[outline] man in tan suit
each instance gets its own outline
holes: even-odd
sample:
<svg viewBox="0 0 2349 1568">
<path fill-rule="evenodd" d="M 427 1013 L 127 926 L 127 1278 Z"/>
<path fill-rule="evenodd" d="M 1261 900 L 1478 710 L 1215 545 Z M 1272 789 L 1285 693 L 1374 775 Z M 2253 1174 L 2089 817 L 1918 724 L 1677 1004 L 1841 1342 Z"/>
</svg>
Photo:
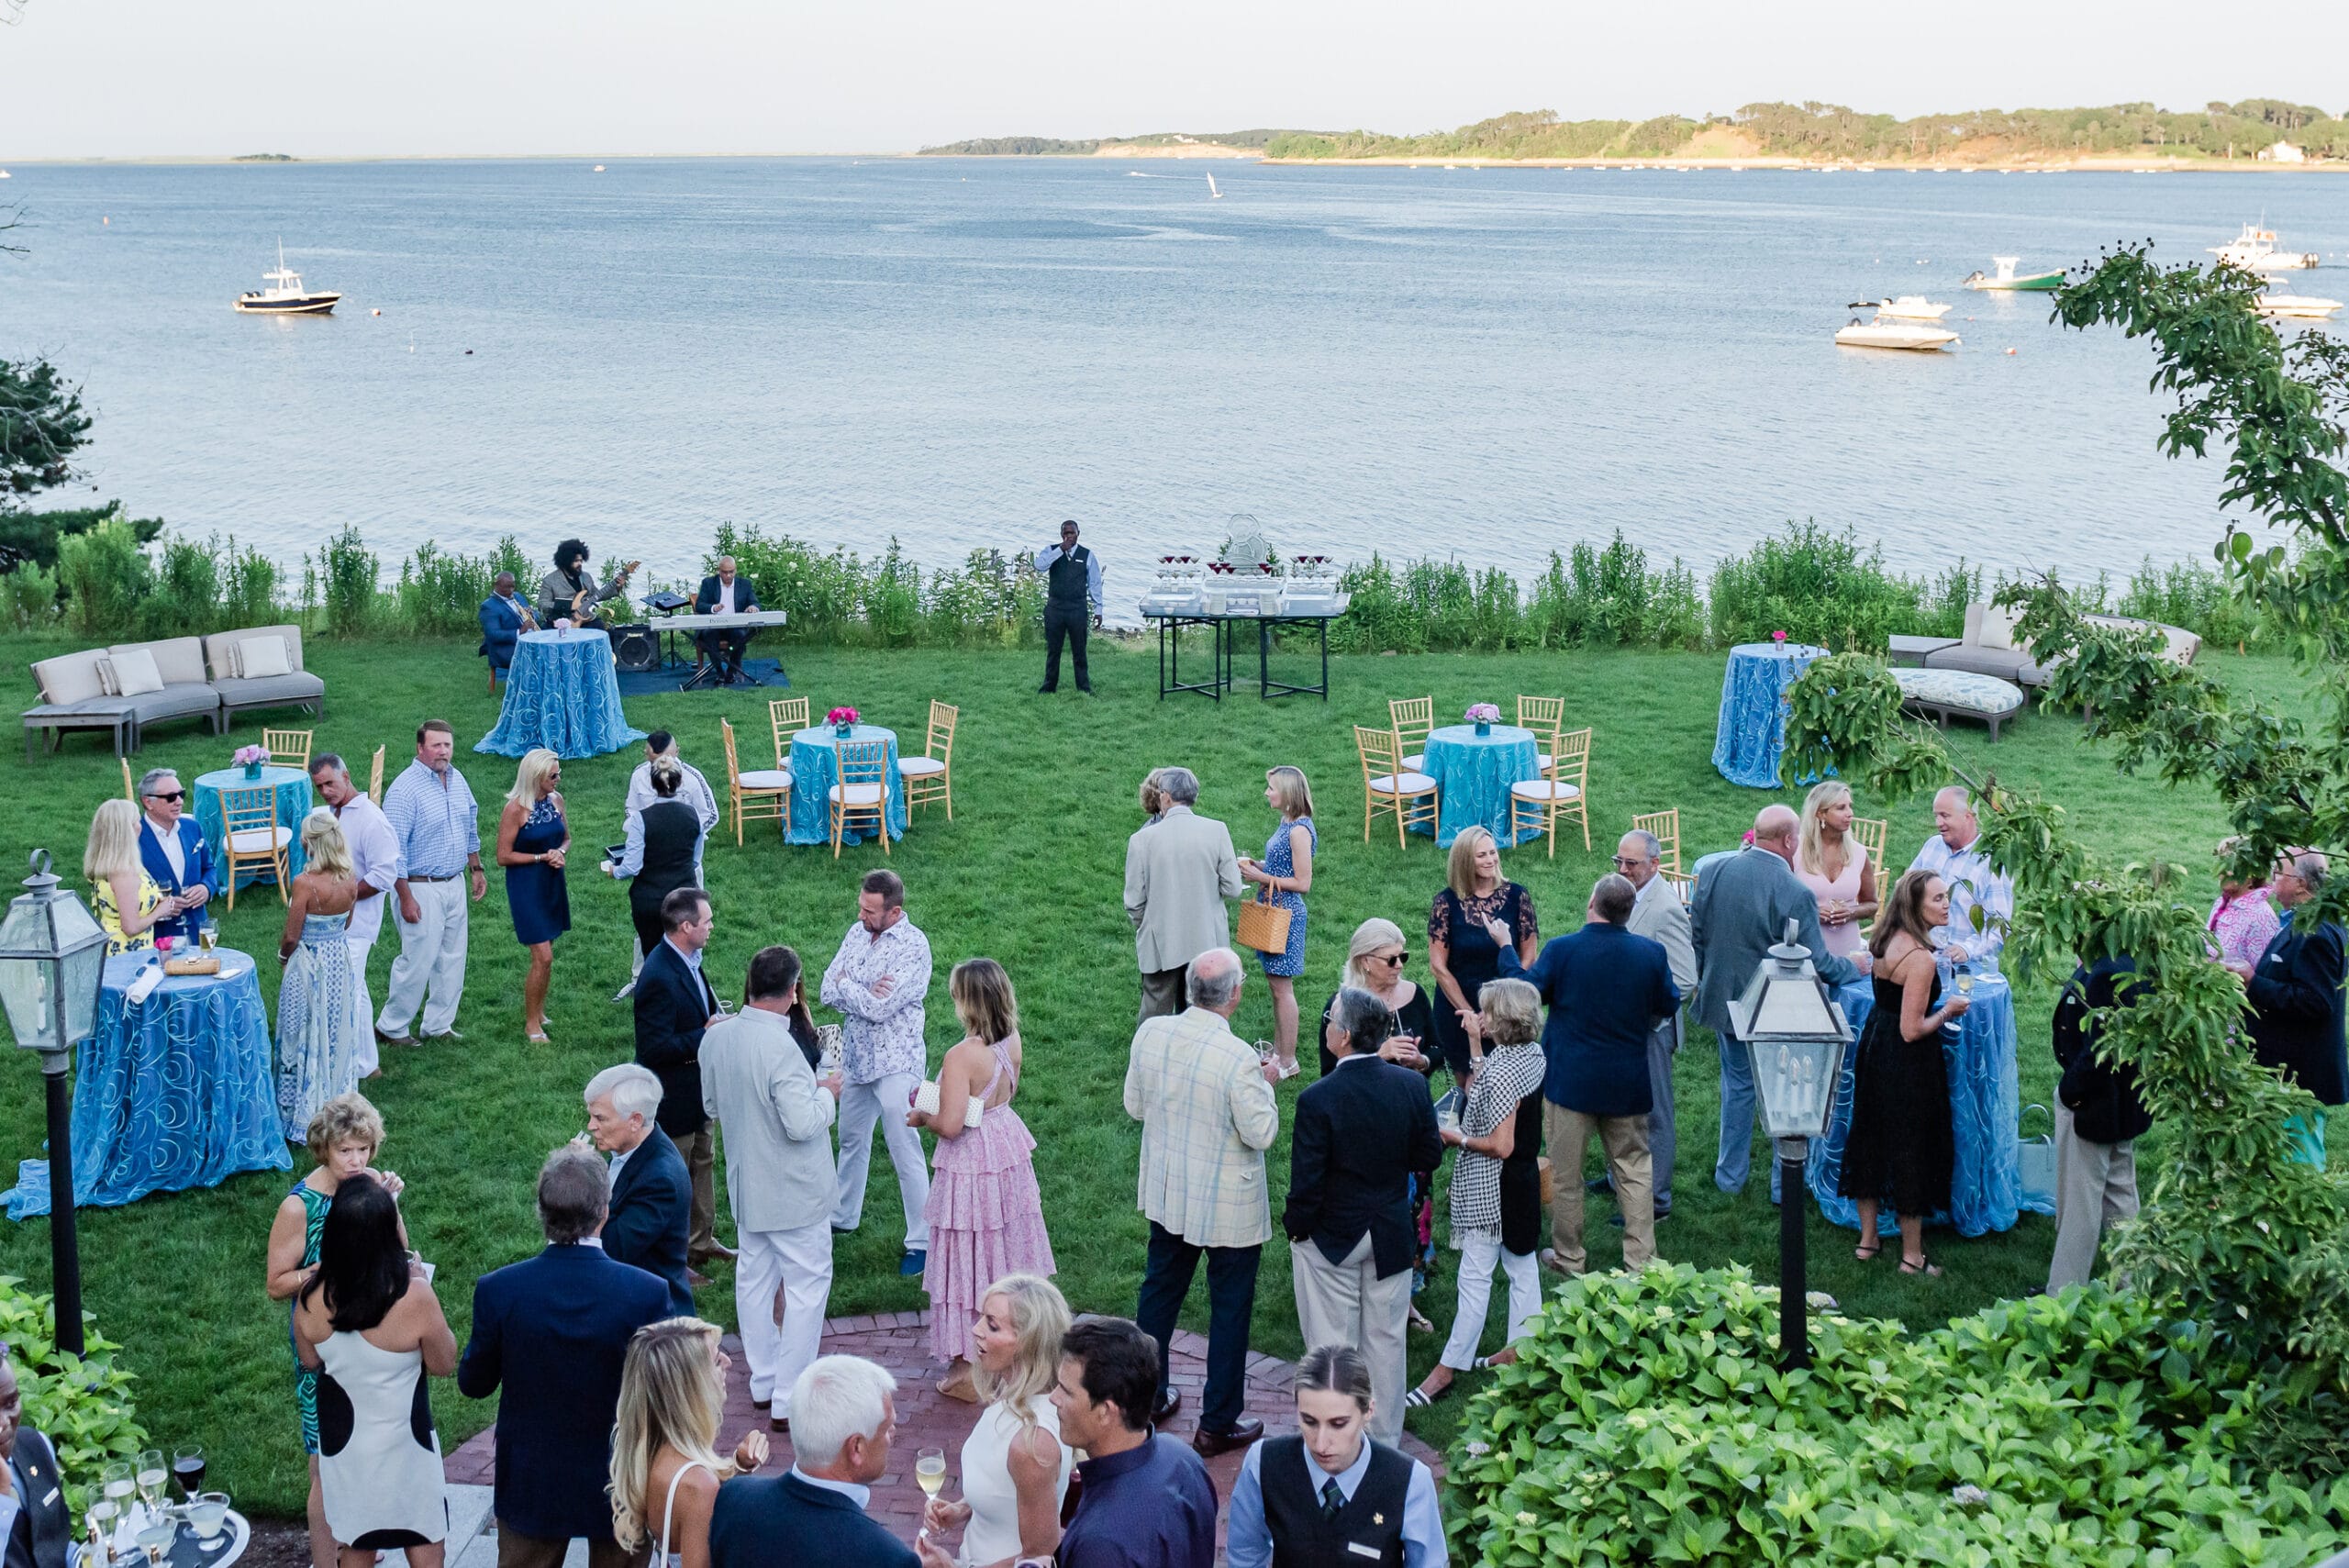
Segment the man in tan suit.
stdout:
<svg viewBox="0 0 2349 1568">
<path fill-rule="evenodd" d="M 1638 895 L 1626 928 L 1632 933 L 1653 939 L 1664 948 L 1674 984 L 1684 998 L 1694 994 L 1698 978 L 1689 914 L 1672 884 L 1659 874 L 1660 842 L 1653 834 L 1636 829 L 1622 836 L 1613 860 L 1618 873 L 1632 883 Z M 1648 1066 L 1653 1102 L 1648 1120 L 1653 1177 L 1654 1218 L 1660 1221 L 1670 1213 L 1672 1171 L 1676 1153 L 1676 1122 L 1674 1099 L 1674 1062 L 1683 1038 L 1683 1018 L 1677 1011 L 1655 1026 L 1648 1040 Z M 1600 1176 L 1588 1184 L 1591 1191 L 1611 1191 L 1611 1176 Z"/>
<path fill-rule="evenodd" d="M 1186 969 L 1198 955 L 1230 942 L 1230 916 L 1224 901 L 1238 896 L 1243 886 L 1227 826 L 1194 814 L 1199 782 L 1188 769 L 1168 768 L 1161 773 L 1161 787 L 1169 805 L 1160 818 L 1134 833 L 1129 840 L 1123 902 L 1136 931 L 1137 960 L 1141 974 L 1141 1021 L 1182 1011 Z"/>
<path fill-rule="evenodd" d="M 1245 1373 L 1256 1276 L 1263 1246 L 1273 1235 L 1263 1155 L 1279 1132 L 1278 1110 L 1272 1085 L 1278 1070 L 1230 1033 L 1227 1023 L 1240 1004 L 1242 972 L 1238 954 L 1219 945 L 1198 955 L 1188 973 L 1189 1007 L 1177 1016 L 1145 1018 L 1132 1043 L 1122 1098 L 1128 1114 L 1143 1124 L 1137 1205 L 1151 1223 L 1148 1259 L 1135 1318 L 1160 1347 L 1160 1385 L 1152 1422 L 1163 1425 L 1180 1407 L 1167 1376 L 1171 1334 L 1202 1255 L 1207 1262 L 1211 1313 L 1207 1381 L 1194 1447 L 1208 1457 L 1250 1445 L 1264 1434 L 1262 1421 L 1244 1418 Z"/>
</svg>

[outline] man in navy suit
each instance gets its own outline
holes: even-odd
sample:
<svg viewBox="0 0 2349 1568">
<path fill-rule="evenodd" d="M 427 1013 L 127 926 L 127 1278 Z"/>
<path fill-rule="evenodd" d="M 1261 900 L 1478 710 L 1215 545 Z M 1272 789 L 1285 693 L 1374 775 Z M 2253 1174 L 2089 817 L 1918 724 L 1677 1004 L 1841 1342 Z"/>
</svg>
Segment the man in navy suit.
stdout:
<svg viewBox="0 0 2349 1568">
<path fill-rule="evenodd" d="M 475 1284 L 471 1338 L 457 1371 L 460 1392 L 476 1400 L 498 1392 L 494 1507 L 499 1529 L 498 1568 L 559 1568 L 572 1539 L 586 1538 L 591 1568 L 625 1568 L 632 1560 L 615 1541 L 606 1481 L 627 1346 L 638 1329 L 668 1315 L 668 1288 L 655 1276 L 607 1257 L 597 1237 L 607 1213 L 606 1167 L 593 1151 L 573 1142 L 551 1153 L 540 1174 L 536 1196 L 548 1245 L 537 1257 L 485 1273 Z"/>
<path fill-rule="evenodd" d="M 138 787 L 143 814 L 139 843 L 143 867 L 167 897 L 177 902 L 178 911 L 155 922 L 151 934 L 183 942 L 191 939 L 201 918 L 192 915 L 222 889 L 220 875 L 198 825 L 184 816 L 184 791 L 174 771 L 156 768 L 144 774 Z"/>
<path fill-rule="evenodd" d="M 23 1407 L 18 1381 L 6 1347 L 0 1345 L 0 1540 L 5 1540 L 5 1568 L 67 1568 L 69 1551 L 74 1544 L 74 1519 L 63 1498 L 63 1480 L 51 1441 L 40 1431 L 22 1425 Z"/>
<path fill-rule="evenodd" d="M 1547 942 L 1530 969 L 1521 966 L 1507 940 L 1498 939 L 1501 976 L 1528 980 L 1550 1006 L 1544 1034 L 1545 1132 L 1555 1177 L 1553 1214 L 1552 1271 L 1572 1277 L 1585 1273 L 1583 1162 L 1593 1131 L 1602 1142 L 1624 1223 L 1623 1265 L 1638 1270 L 1655 1255 L 1653 1176 L 1648 1126 L 1653 1097 L 1646 1060 L 1650 1030 L 1676 1011 L 1680 998 L 1663 944 L 1628 930 L 1638 893 L 1627 877 L 1610 873 L 1595 884 L 1582 929 Z"/>
<path fill-rule="evenodd" d="M 2307 1118 L 2294 1117 L 2288 1122 L 2296 1158 L 2322 1169 L 2326 1166 L 2325 1107 L 2349 1103 L 2349 1053 L 2344 1052 L 2344 947 L 2343 928 L 2336 923 L 2301 923 L 2300 908 L 2321 889 L 2330 870 L 2326 855 L 2305 849 L 2280 856 L 2270 883 L 2275 900 L 2283 909 L 2281 927 L 2255 966 L 2235 969 L 2243 978 L 2252 1010 L 2251 1033 L 2254 1057 L 2313 1095 L 2320 1104 Z"/>
<path fill-rule="evenodd" d="M 714 1237 L 714 1140 L 702 1094 L 698 1059 L 703 1032 L 720 1017 L 715 991 L 701 973 L 701 956 L 715 924 L 708 895 L 698 887 L 683 887 L 670 893 L 660 906 L 665 935 L 646 956 L 632 995 L 637 1062 L 656 1073 L 663 1089 L 656 1123 L 675 1146 L 690 1172 L 691 1197 L 687 1258 L 691 1285 L 708 1283 L 691 1268 L 714 1255 L 731 1259 L 734 1251 L 717 1243 Z"/>
<path fill-rule="evenodd" d="M 735 559 L 728 555 L 718 560 L 716 573 L 703 579 L 696 595 L 694 613 L 699 615 L 748 612 L 760 609 L 751 581 L 739 576 Z M 753 631 L 748 628 L 733 628 L 695 633 L 696 645 L 705 657 L 718 664 L 718 684 L 729 684 L 740 676 L 742 657 Z"/>
<path fill-rule="evenodd" d="M 490 671 L 490 688 L 494 693 L 499 674 L 510 669 L 518 638 L 523 631 L 539 629 L 529 606 L 516 595 L 516 579 L 510 572 L 500 572 L 495 579 L 493 595 L 482 602 L 477 613 L 484 638 L 476 651 L 488 660 Z"/>
<path fill-rule="evenodd" d="M 584 1090 L 590 1137 L 596 1148 L 610 1156 L 608 1212 L 601 1234 L 607 1256 L 661 1277 L 668 1284 L 670 1316 L 694 1315 L 687 1257 L 690 1219 L 690 1180 L 685 1162 L 654 1120 L 663 1096 L 660 1079 L 645 1066 L 622 1062 L 596 1074 Z"/>
<path fill-rule="evenodd" d="M 896 1422 L 893 1376 L 874 1363 L 850 1355 L 818 1358 L 798 1376 L 790 1392 L 791 1429 L 796 1462 L 784 1476 L 738 1478 L 718 1488 L 709 1524 L 709 1558 L 716 1568 L 920 1568 L 915 1552 L 866 1516 L 870 1485 L 886 1473 Z"/>
<path fill-rule="evenodd" d="M 1291 1182 L 1282 1221 L 1292 1249 L 1293 1284 L 1302 1335 L 1308 1345 L 1337 1343 L 1360 1348 L 1373 1371 L 1374 1402 L 1369 1431 L 1378 1440 L 1395 1444 L 1402 1435 L 1408 1373 L 1406 1339 L 1416 1236 L 1408 1198 L 1409 1175 L 1439 1166 L 1443 1149 L 1426 1081 L 1419 1073 L 1381 1059 L 1379 1050 L 1395 1032 L 1394 1014 L 1368 991 L 1346 986 L 1331 1004 L 1324 1041 L 1338 1067 L 1306 1089 L 1297 1102 L 1293 1132 Z"/>
</svg>

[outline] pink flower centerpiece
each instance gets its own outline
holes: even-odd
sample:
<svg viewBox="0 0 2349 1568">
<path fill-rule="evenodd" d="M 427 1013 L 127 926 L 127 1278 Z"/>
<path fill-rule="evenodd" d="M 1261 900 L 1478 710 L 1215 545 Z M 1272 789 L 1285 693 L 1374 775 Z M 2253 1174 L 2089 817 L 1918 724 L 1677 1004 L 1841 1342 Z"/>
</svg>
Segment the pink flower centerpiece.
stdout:
<svg viewBox="0 0 2349 1568">
<path fill-rule="evenodd" d="M 1480 737 L 1489 735 L 1491 724 L 1500 721 L 1501 714 L 1496 704 L 1479 702 L 1469 706 L 1464 711 L 1464 718 L 1475 726 L 1475 733 Z"/>
<path fill-rule="evenodd" d="M 258 780 L 262 768 L 269 761 L 269 753 L 266 749 L 259 745 L 249 744 L 236 749 L 232 754 L 232 764 L 242 767 L 246 779 Z"/>
<path fill-rule="evenodd" d="M 827 722 L 833 726 L 837 737 L 844 739 L 849 737 L 854 725 L 859 722 L 860 716 L 857 710 L 852 706 L 840 706 L 828 710 Z"/>
<path fill-rule="evenodd" d="M 1774 643 L 1781 647 L 1785 645 L 1788 639 L 1788 633 L 1784 630 L 1774 630 L 1770 635 Z"/>
</svg>

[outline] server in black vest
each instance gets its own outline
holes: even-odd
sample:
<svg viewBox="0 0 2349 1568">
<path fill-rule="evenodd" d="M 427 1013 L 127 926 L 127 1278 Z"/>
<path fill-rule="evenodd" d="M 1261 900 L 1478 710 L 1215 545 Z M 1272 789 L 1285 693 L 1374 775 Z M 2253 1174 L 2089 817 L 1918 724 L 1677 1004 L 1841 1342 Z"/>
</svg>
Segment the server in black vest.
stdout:
<svg viewBox="0 0 2349 1568">
<path fill-rule="evenodd" d="M 680 888 L 698 885 L 697 864 L 704 831 L 697 807 L 679 795 L 684 779 L 684 766 L 674 755 L 654 757 L 647 772 L 655 799 L 640 811 L 629 815 L 621 856 L 606 863 L 614 878 L 629 880 L 630 914 L 642 952 L 649 956 L 667 932 L 661 911 L 667 895 Z"/>
<path fill-rule="evenodd" d="M 1312 1349 L 1298 1363 L 1295 1383 L 1299 1430 L 1296 1435 L 1265 1439 L 1252 1448 L 1231 1489 L 1228 1523 L 1228 1568 L 1337 1568 L 1375 1563 L 1391 1568 L 1442 1568 L 1447 1552 L 1432 1476 L 1426 1465 L 1366 1435 L 1374 1403 L 1368 1362 L 1351 1346 L 1326 1345 Z"/>
<path fill-rule="evenodd" d="M 1087 628 L 1100 626 L 1103 573 L 1097 556 L 1078 543 L 1078 525 L 1072 519 L 1061 524 L 1060 542 L 1039 550 L 1034 557 L 1034 567 L 1047 577 L 1048 594 L 1043 617 L 1048 643 L 1047 669 L 1039 693 L 1049 694 L 1057 689 L 1063 640 L 1072 645 L 1076 689 L 1091 693 L 1086 659 Z"/>
<path fill-rule="evenodd" d="M 52 1445 L 44 1434 L 21 1424 L 23 1410 L 18 1381 L 4 1347 L 0 1349 L 0 1537 L 6 1537 L 6 1568 L 65 1568 L 74 1536 L 72 1516 L 63 1498 L 61 1477 Z"/>
</svg>

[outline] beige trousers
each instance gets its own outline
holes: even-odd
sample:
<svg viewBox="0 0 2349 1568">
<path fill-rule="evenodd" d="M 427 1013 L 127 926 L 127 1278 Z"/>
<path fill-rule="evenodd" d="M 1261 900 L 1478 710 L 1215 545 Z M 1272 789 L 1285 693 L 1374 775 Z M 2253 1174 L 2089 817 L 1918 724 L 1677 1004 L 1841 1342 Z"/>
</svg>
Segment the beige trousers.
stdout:
<svg viewBox="0 0 2349 1568">
<path fill-rule="evenodd" d="M 1383 1279 L 1377 1277 L 1371 1238 L 1365 1233 L 1342 1262 L 1332 1265 L 1312 1241 L 1291 1241 L 1293 1284 L 1301 1334 L 1308 1349 L 1331 1343 L 1357 1348 L 1370 1365 L 1375 1411 L 1367 1428 L 1370 1437 L 1392 1446 L 1401 1440 L 1408 1377 L 1407 1331 L 1413 1272 L 1408 1266 Z"/>
<path fill-rule="evenodd" d="M 1554 1179 L 1551 1237 L 1558 1263 L 1570 1275 L 1584 1273 L 1587 1261 L 1584 1241 L 1585 1190 L 1583 1172 L 1586 1151 L 1594 1130 L 1603 1145 L 1618 1204 L 1624 1218 L 1623 1262 L 1626 1268 L 1642 1268 L 1655 1256 L 1653 1199 L 1647 1113 L 1627 1117 L 1595 1117 L 1544 1101 L 1545 1131 Z"/>
<path fill-rule="evenodd" d="M 2139 1206 L 2132 1143 L 2099 1144 L 2077 1136 L 2073 1113 L 2058 1102 L 2054 1112 L 2055 1129 L 2057 1229 L 2047 1283 L 2050 1293 L 2090 1279 L 2101 1236 L 2109 1225 L 2137 1214 Z"/>
</svg>

